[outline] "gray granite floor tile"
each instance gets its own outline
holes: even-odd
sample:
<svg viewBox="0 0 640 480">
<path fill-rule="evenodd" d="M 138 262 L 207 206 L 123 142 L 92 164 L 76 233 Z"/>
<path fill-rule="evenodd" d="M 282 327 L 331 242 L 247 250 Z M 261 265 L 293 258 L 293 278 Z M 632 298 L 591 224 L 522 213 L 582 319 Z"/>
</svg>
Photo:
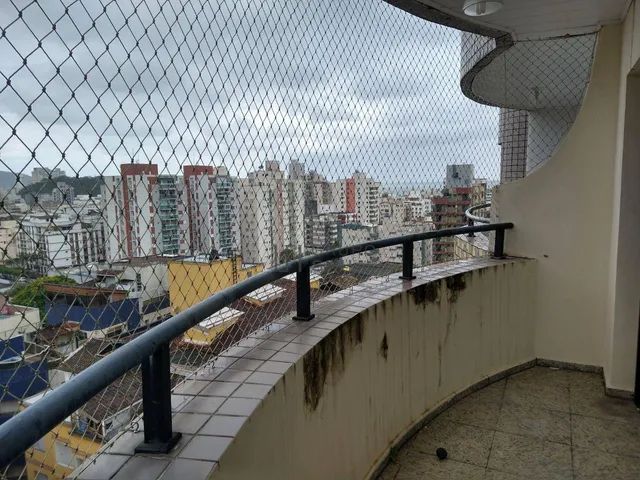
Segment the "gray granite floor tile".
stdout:
<svg viewBox="0 0 640 480">
<path fill-rule="evenodd" d="M 439 417 L 421 430 L 411 441 L 407 447 L 428 454 L 435 455 L 436 449 L 440 447 L 446 448 L 449 459 L 460 461 L 480 466 L 486 467 L 493 437 L 493 431 L 449 421 Z"/>
<path fill-rule="evenodd" d="M 496 431 L 489 459 L 488 468 L 509 473 L 535 476 L 541 480 L 566 480 L 572 478 L 571 447 L 567 445 L 516 435 Z"/>
<path fill-rule="evenodd" d="M 491 385 L 462 399 L 444 412 L 440 416 L 448 420 L 483 428 L 493 429 L 497 426 L 505 383 L 502 381 Z"/>
<path fill-rule="evenodd" d="M 527 406 L 507 400 L 505 400 L 500 411 L 497 429 L 503 432 L 535 437 L 540 439 L 562 443 L 570 444 L 571 436 L 570 414 L 563 412 Z"/>
<path fill-rule="evenodd" d="M 640 458 L 640 430 L 639 426 L 629 422 L 584 416 L 580 415 L 572 415 L 572 443 L 574 446 L 583 447 L 590 449 L 604 451 L 613 454 L 618 454 L 634 456 Z"/>
<path fill-rule="evenodd" d="M 534 477 L 529 476 L 521 474 L 515 474 L 504 472 L 499 471 L 491 469 L 486 469 L 485 473 L 484 480 L 518 480 L 527 479 L 534 480 Z"/>
<path fill-rule="evenodd" d="M 593 385 L 591 388 L 585 387 L 572 387 L 570 392 L 571 412 L 577 414 L 596 417 L 613 420 L 621 420 L 633 422 L 640 428 L 640 413 L 636 408 L 632 400 L 630 400 L 606 396 L 602 386 Z"/>
<path fill-rule="evenodd" d="M 568 371 L 567 374 L 569 381 L 569 385 L 571 389 L 593 390 L 598 393 L 604 394 L 604 380 L 602 374 L 578 371 Z"/>
<path fill-rule="evenodd" d="M 402 457 L 400 464 L 400 468 L 395 477 L 396 480 L 420 479 L 425 480 L 482 480 L 484 476 L 484 468 L 469 464 L 455 461 L 450 459 L 442 461 L 438 460 L 434 455 L 430 455 L 418 452 L 409 452 Z"/>
<path fill-rule="evenodd" d="M 640 478 L 640 462 L 637 458 L 611 454 L 600 451 L 573 446 L 573 458 L 576 480 L 598 480 L 602 479 L 611 480 L 636 480 Z"/>
<path fill-rule="evenodd" d="M 513 384 L 538 387 L 543 386 L 550 386 L 569 387 L 569 373 L 567 370 L 563 370 L 547 367 L 535 366 L 525 370 L 509 377 L 508 381 Z"/>
<path fill-rule="evenodd" d="M 533 387 L 527 384 L 512 382 L 510 377 L 507 381 L 505 392 L 505 401 L 516 403 L 526 408 L 540 408 L 570 413 L 569 386 L 557 385 L 541 384 Z"/>
<path fill-rule="evenodd" d="M 208 478 L 209 474 L 213 471 L 217 464 L 213 462 L 178 458 L 173 460 L 173 462 L 169 465 L 160 478 L 160 480 L 204 480 Z"/>
</svg>

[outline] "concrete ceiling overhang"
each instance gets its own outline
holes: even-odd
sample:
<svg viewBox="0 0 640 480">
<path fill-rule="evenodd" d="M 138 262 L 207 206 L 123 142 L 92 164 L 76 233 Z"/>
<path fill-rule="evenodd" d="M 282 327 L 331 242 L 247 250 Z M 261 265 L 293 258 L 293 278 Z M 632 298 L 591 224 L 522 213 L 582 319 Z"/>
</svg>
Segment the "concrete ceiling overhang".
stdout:
<svg viewBox="0 0 640 480">
<path fill-rule="evenodd" d="M 525 40 L 535 40 L 572 35 L 580 35 L 597 32 L 603 25 L 621 22 L 629 7 L 630 0 L 503 0 L 504 4 L 502 9 L 491 15 L 479 17 L 468 17 L 462 11 L 463 0 L 385 0 L 389 3 L 425 19 L 482 35 L 495 38 L 508 33 L 514 41 Z"/>
<path fill-rule="evenodd" d="M 390 4 L 429 21 L 493 39 L 482 47 L 482 52 L 468 52 L 469 47 L 462 43 L 463 65 L 466 56 L 471 58 L 471 64 L 462 66 L 461 87 L 465 95 L 478 102 L 494 106 L 530 110 L 579 106 L 589 79 L 597 32 L 603 25 L 621 21 L 628 8 L 629 0 L 504 0 L 504 7 L 496 13 L 485 17 L 469 17 L 462 13 L 463 0 L 385 0 Z"/>
</svg>

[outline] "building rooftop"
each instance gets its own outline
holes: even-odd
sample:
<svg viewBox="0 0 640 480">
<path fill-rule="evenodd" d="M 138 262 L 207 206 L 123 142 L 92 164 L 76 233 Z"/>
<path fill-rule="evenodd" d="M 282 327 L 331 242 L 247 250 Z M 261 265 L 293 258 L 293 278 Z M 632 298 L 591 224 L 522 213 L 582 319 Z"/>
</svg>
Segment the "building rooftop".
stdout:
<svg viewBox="0 0 640 480">
<path fill-rule="evenodd" d="M 222 309 L 201 322 L 197 323 L 199 327 L 207 329 L 211 328 L 233 319 L 238 318 L 244 314 L 244 312 L 231 308 L 227 307 L 223 307 Z"/>
<path fill-rule="evenodd" d="M 269 284 L 255 290 L 244 297 L 245 300 L 249 302 L 256 302 L 260 304 L 268 303 L 273 301 L 281 297 L 285 292 L 284 288 L 278 286 L 273 284 Z"/>
</svg>

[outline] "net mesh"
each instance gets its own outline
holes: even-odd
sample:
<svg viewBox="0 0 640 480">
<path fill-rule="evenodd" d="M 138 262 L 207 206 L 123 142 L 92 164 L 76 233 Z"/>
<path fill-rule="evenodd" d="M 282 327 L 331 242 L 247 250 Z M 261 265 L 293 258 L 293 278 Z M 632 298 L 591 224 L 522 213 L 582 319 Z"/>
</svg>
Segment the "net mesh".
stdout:
<svg viewBox="0 0 640 480">
<path fill-rule="evenodd" d="M 562 53 L 559 43 L 515 45 L 511 57 L 498 57 L 472 84 L 478 98 L 496 86 L 502 110 L 472 101 L 460 90 L 460 79 L 496 47 L 496 40 L 426 22 L 382 1 L 212 0 L 26 1 L 10 0 L 0 3 L 0 388 L 0 423 L 32 404 L 46 393 L 148 329 L 221 290 L 280 263 L 306 255 L 379 238 L 463 225 L 465 208 L 490 200 L 492 186 L 520 177 L 547 158 L 572 121 L 586 84 L 595 37 L 586 35 L 571 45 L 581 58 L 554 76 L 544 69 L 525 70 L 526 56 Z M 131 371 L 109 386 L 0 473 L 5 478 L 64 478 L 119 430 L 138 427 L 131 423 L 140 411 L 141 383 L 139 370 Z M 210 368 L 215 357 L 230 346 L 248 353 L 261 328 L 295 310 L 295 278 L 290 276 L 236 301 L 176 339 L 171 345 L 173 385 L 200 369 Z M 319 266 L 312 270 L 312 300 L 350 288 L 364 280 L 402 270 L 400 247 L 365 252 Z M 557 99 L 548 98 L 554 114 L 543 116 L 541 107 L 506 95 L 525 86 L 507 81 L 506 65 L 516 65 L 526 77 L 550 77 L 565 90 L 577 87 L 570 103 L 557 106 Z M 463 238 L 416 242 L 413 259 L 416 266 L 486 254 L 487 244 L 477 237 L 471 243 Z"/>
</svg>

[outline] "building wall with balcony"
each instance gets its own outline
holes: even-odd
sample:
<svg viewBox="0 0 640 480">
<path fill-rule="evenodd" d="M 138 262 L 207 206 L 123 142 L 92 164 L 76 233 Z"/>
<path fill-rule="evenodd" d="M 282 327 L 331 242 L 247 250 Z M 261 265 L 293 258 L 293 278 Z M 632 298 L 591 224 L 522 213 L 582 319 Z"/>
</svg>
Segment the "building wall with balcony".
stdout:
<svg viewBox="0 0 640 480">
<path fill-rule="evenodd" d="M 172 261 L 168 264 L 169 296 L 172 310 L 177 313 L 201 301 L 215 293 L 262 271 L 264 266 L 260 264 L 243 264 L 243 257 L 237 256 L 231 259 L 219 259 L 210 261 L 206 259 L 188 259 Z"/>
<path fill-rule="evenodd" d="M 88 457 L 96 453 L 101 446 L 101 442 L 90 435 L 83 435 L 77 432 L 71 422 L 62 422 L 41 439 L 30 449 L 25 453 L 27 480 L 40 480 L 39 474 L 44 474 L 51 480 L 61 480 L 65 478 Z"/>
<path fill-rule="evenodd" d="M 629 11 L 624 25 L 605 26 L 599 33 L 589 86 L 575 122 L 549 161 L 523 179 L 498 186 L 493 197 L 493 219 L 513 221 L 516 228 L 507 236 L 507 253 L 538 259 L 537 277 L 535 347 L 537 356 L 562 361 L 604 366 L 607 386 L 615 390 L 631 391 L 633 387 L 639 304 L 640 262 L 637 246 L 640 242 L 640 217 L 637 210 L 640 199 L 637 186 L 640 176 L 638 135 L 640 108 L 638 79 L 632 75 L 640 57 L 640 18 L 637 2 Z"/>
</svg>

